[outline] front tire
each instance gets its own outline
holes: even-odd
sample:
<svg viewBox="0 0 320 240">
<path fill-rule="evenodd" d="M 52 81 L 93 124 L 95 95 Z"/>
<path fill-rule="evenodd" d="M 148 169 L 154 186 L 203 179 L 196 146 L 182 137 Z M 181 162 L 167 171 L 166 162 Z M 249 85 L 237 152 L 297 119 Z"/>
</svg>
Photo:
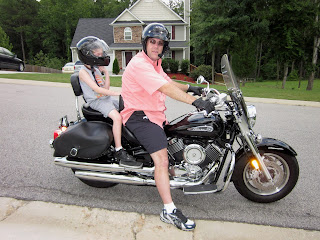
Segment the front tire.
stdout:
<svg viewBox="0 0 320 240">
<path fill-rule="evenodd" d="M 267 180 L 262 172 L 257 170 L 251 165 L 250 160 L 252 159 L 252 155 L 244 155 L 236 162 L 233 178 L 234 185 L 239 193 L 246 198 L 252 201 L 262 203 L 269 203 L 277 201 L 288 195 L 296 185 L 299 175 L 299 166 L 296 158 L 293 156 L 278 150 L 268 150 L 264 151 L 260 151 L 263 160 L 273 180 L 272 184 Z"/>
</svg>

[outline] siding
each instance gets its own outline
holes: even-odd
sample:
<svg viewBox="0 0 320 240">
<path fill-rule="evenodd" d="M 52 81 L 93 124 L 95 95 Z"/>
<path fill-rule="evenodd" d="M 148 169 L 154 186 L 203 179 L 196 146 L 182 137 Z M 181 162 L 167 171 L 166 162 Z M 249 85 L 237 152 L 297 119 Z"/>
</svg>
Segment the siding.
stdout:
<svg viewBox="0 0 320 240">
<path fill-rule="evenodd" d="M 154 1 L 146 0 L 142 0 L 139 3 L 131 8 L 130 11 L 141 20 L 144 21 L 156 21 L 177 20 L 182 20 L 177 16 L 164 5 L 163 3 L 159 2 L 161 0 L 152 0 Z"/>
</svg>

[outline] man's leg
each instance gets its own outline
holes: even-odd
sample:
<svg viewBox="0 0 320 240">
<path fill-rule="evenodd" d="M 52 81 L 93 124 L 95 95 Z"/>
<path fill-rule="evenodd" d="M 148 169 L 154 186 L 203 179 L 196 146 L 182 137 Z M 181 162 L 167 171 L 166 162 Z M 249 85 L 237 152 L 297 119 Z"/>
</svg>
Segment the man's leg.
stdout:
<svg viewBox="0 0 320 240">
<path fill-rule="evenodd" d="M 155 168 L 154 176 L 157 188 L 161 198 L 164 204 L 167 204 L 172 203 L 172 199 L 171 195 L 169 179 L 168 168 L 168 159 L 167 148 L 160 150 L 151 154 L 151 156 L 154 162 Z"/>
</svg>

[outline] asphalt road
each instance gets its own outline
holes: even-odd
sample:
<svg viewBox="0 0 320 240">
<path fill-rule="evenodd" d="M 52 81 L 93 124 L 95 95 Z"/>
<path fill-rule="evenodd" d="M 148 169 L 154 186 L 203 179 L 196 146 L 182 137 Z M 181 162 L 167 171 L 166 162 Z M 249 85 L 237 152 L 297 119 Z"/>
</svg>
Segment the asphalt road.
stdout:
<svg viewBox="0 0 320 240">
<path fill-rule="evenodd" d="M 49 146 L 49 141 L 53 136 L 53 131 L 57 128 L 59 118 L 67 114 L 70 120 L 74 120 L 76 116 L 74 96 L 71 87 L 42 86 L 0 83 L 0 127 L 1 131 L 0 144 L 0 196 L 28 200 L 34 200 L 101 208 L 150 214 L 158 214 L 162 207 L 160 198 L 155 187 L 119 185 L 109 189 L 98 189 L 87 186 L 74 177 L 70 169 L 53 165 L 52 150 Z M 200 219 L 205 219 L 242 222 L 285 227 L 320 230 L 320 212 L 319 207 L 320 195 L 319 178 L 320 174 L 319 161 L 319 131 L 320 108 L 260 103 L 256 103 L 258 114 L 255 130 L 265 136 L 281 139 L 289 144 L 297 151 L 300 168 L 300 178 L 296 187 L 287 197 L 277 202 L 269 204 L 260 204 L 248 201 L 239 194 L 232 183 L 224 193 L 195 196 L 191 195 L 185 196 L 181 190 L 172 190 L 172 195 L 177 206 L 183 210 L 186 215 Z M 169 121 L 193 108 L 168 99 L 168 107 L 167 114 Z"/>
</svg>

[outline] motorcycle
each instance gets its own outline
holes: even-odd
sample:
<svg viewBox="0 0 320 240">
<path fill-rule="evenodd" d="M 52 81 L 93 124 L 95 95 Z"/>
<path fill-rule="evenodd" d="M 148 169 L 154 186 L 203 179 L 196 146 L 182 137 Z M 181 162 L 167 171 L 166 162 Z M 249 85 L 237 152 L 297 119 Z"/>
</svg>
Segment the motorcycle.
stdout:
<svg viewBox="0 0 320 240">
<path fill-rule="evenodd" d="M 228 55 L 223 55 L 221 62 L 222 74 L 227 90 L 221 93 L 215 89 L 210 88 L 209 84 L 201 75 L 197 80 L 198 84 L 202 83 L 207 85 L 203 90 L 203 97 L 215 105 L 215 110 L 209 113 L 202 111 L 192 111 L 172 121 L 164 127 L 168 142 L 168 147 L 170 182 L 170 188 L 183 190 L 184 194 L 203 194 L 223 192 L 232 182 L 239 193 L 244 197 L 254 202 L 267 203 L 278 201 L 288 195 L 296 185 L 299 175 L 299 166 L 296 158 L 297 154 L 293 148 L 283 141 L 271 138 L 263 138 L 253 131 L 256 119 L 256 108 L 252 105 L 247 106 L 229 62 Z M 59 166 L 71 168 L 76 177 L 89 186 L 101 188 L 108 188 L 120 183 L 127 184 L 155 186 L 154 173 L 154 165 L 150 156 L 140 144 L 131 132 L 123 125 L 122 144 L 127 151 L 143 164 L 142 168 L 138 169 L 122 167 L 113 156 L 114 150 L 114 145 L 112 133 L 112 120 L 104 117 L 98 112 L 92 109 L 85 103 L 82 107 L 83 118 L 80 114 L 78 98 L 82 93 L 78 76 L 74 74 L 71 78 L 71 84 L 76 96 L 76 102 L 77 120 L 69 123 L 66 116 L 61 119 L 59 127 L 54 133 L 54 138 L 50 143 L 54 150 L 54 163 Z M 120 96 L 120 111 L 123 104 L 122 98 Z"/>
</svg>

